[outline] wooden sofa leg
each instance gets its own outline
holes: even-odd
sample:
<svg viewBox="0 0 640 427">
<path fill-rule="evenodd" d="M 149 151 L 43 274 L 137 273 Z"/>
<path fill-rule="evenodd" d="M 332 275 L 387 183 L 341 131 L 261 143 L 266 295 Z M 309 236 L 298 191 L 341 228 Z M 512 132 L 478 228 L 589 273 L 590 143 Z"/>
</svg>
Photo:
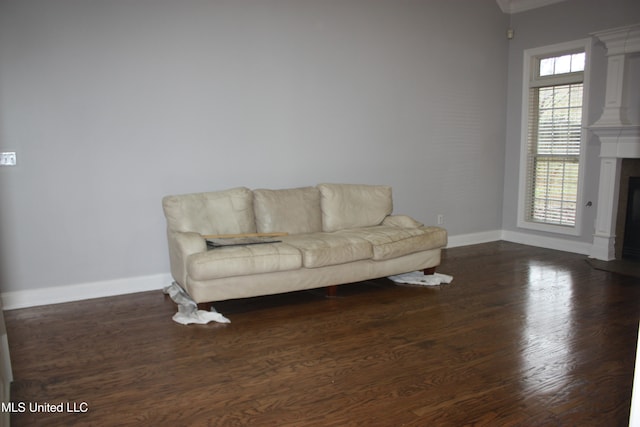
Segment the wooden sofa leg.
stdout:
<svg viewBox="0 0 640 427">
<path fill-rule="evenodd" d="M 437 267 L 431 267 L 423 270 L 424 275 L 431 275 L 435 274 L 436 268 Z"/>
<path fill-rule="evenodd" d="M 203 303 L 197 303 L 197 306 L 198 310 L 210 311 L 212 306 L 212 302 L 205 302 Z"/>
<path fill-rule="evenodd" d="M 337 285 L 326 286 L 326 296 L 329 297 L 335 297 L 337 294 Z"/>
</svg>

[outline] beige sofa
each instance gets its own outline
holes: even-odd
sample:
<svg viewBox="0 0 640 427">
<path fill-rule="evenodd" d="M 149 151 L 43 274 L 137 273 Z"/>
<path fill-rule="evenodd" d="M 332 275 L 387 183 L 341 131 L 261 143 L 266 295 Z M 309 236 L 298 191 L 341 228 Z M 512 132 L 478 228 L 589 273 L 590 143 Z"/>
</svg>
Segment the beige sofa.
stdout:
<svg viewBox="0 0 640 427">
<path fill-rule="evenodd" d="M 441 249 L 447 245 L 447 234 L 444 228 L 425 226 L 406 215 L 393 215 L 392 189 L 388 186 L 345 184 L 321 184 L 315 187 L 272 190 L 266 189 L 251 190 L 243 187 L 223 191 L 167 196 L 163 198 L 163 209 L 166 218 L 171 270 L 174 279 L 197 304 L 323 287 L 335 289 L 335 285 L 355 282 L 420 270 L 432 273 L 440 263 Z M 282 242 L 208 249 L 204 235 L 221 235 L 251 233 L 281 233 L 289 234 L 276 238 Z"/>
</svg>

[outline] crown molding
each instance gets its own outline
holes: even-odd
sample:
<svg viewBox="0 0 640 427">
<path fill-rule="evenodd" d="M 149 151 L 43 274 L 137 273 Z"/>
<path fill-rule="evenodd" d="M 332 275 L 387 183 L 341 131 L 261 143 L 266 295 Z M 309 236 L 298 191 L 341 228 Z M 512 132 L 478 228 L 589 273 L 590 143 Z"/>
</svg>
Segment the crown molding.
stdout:
<svg viewBox="0 0 640 427">
<path fill-rule="evenodd" d="M 558 3 L 566 0 L 496 0 L 499 6 L 503 12 L 508 14 L 521 12 L 529 10 L 546 6 L 552 4 Z"/>
</svg>

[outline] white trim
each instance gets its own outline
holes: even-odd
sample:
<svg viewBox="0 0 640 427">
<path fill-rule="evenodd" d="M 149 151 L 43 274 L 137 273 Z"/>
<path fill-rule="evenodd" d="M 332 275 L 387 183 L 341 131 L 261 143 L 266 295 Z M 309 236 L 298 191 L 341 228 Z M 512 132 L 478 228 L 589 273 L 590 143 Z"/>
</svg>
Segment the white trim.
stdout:
<svg viewBox="0 0 640 427">
<path fill-rule="evenodd" d="M 503 12 L 508 14 L 521 12 L 534 9 L 545 6 L 553 4 L 558 3 L 566 0 L 496 0 L 499 6 Z"/>
<path fill-rule="evenodd" d="M 594 234 L 593 239 L 593 243 L 592 248 L 590 253 L 590 257 L 599 260 L 606 261 L 610 261 L 615 259 L 615 236 L 601 236 Z"/>
<path fill-rule="evenodd" d="M 170 273 L 152 275 L 78 284 L 26 290 L 5 292 L 1 294 L 3 309 L 9 310 L 98 298 L 141 292 L 160 290 L 169 285 L 173 280 Z M 569 241 L 560 238 L 539 236 L 530 234 L 503 230 L 490 230 L 486 231 L 453 236 L 449 236 L 447 248 L 451 248 L 503 240 L 521 244 L 570 252 L 587 255 L 591 252 L 592 245 L 589 243 Z"/>
<path fill-rule="evenodd" d="M 452 248 L 457 247 L 484 243 L 501 240 L 503 231 L 499 230 L 492 230 L 490 231 L 480 232 L 454 236 L 449 236 L 447 248 Z"/>
<path fill-rule="evenodd" d="M 532 246 L 569 252 L 585 255 L 589 255 L 593 244 L 586 242 L 580 242 L 568 240 L 560 238 L 535 235 L 525 233 L 503 230 L 502 235 L 502 240 Z"/>
<path fill-rule="evenodd" d="M 639 329 L 637 344 L 634 373 L 633 380 L 632 393 L 630 415 L 629 427 L 640 427 L 640 331 Z"/>
<path fill-rule="evenodd" d="M 112 280 L 61 286 L 5 292 L 1 296 L 4 310 L 9 310 L 44 305 L 127 294 L 161 289 L 171 284 L 172 279 L 170 274 L 158 274 L 154 275 L 125 278 Z"/>
<path fill-rule="evenodd" d="M 524 50 L 523 69 L 522 103 L 520 146 L 520 166 L 518 200 L 517 226 L 520 228 L 560 234 L 578 236 L 582 234 L 584 179 L 586 159 L 586 150 L 588 143 L 588 134 L 587 129 L 589 113 L 590 72 L 591 50 L 593 41 L 590 37 L 578 40 L 541 47 Z M 579 159 L 580 166 L 579 171 L 575 226 L 571 227 L 537 223 L 526 220 L 524 207 L 526 202 L 527 184 L 528 145 L 529 99 L 530 82 L 536 58 L 553 54 L 561 54 L 574 51 L 583 48 L 586 55 L 586 61 L 583 73 L 583 98 L 581 144 Z"/>
<path fill-rule="evenodd" d="M 606 30 L 595 32 L 590 35 L 596 37 L 604 43 L 607 49 L 607 56 L 618 55 L 625 55 L 633 53 L 640 52 L 640 24 L 636 23 L 628 26 L 614 28 Z"/>
</svg>

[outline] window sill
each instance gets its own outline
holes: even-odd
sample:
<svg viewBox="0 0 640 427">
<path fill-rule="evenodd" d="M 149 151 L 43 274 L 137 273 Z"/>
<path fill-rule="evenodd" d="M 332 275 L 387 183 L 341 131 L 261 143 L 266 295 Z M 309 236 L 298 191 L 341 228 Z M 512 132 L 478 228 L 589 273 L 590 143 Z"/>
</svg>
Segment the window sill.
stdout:
<svg viewBox="0 0 640 427">
<path fill-rule="evenodd" d="M 540 231 L 549 233 L 567 235 L 576 236 L 580 235 L 579 227 L 577 225 L 572 227 L 568 226 L 553 225 L 549 224 L 539 223 L 521 220 L 518 220 L 517 226 L 524 229 Z"/>
</svg>

